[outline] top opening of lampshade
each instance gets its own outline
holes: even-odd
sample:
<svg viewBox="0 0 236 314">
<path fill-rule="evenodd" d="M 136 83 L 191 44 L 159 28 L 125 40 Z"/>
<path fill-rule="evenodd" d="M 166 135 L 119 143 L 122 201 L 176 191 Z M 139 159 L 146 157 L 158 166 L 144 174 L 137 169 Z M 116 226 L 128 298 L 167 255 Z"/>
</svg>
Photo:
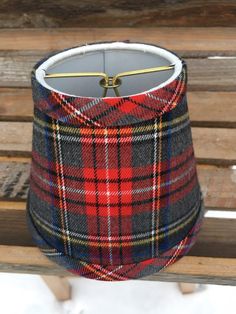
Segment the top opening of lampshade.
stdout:
<svg viewBox="0 0 236 314">
<path fill-rule="evenodd" d="M 122 77 L 122 83 L 119 87 L 119 93 L 121 97 L 132 96 L 153 91 L 161 88 L 173 81 L 180 73 L 182 69 L 182 62 L 176 55 L 165 49 L 151 44 L 121 42 L 112 42 L 88 44 L 63 51 L 50 57 L 39 66 L 36 70 L 36 78 L 38 82 L 48 89 L 62 94 L 77 97 L 102 98 L 103 88 L 99 83 L 102 77 L 87 77 L 65 78 L 45 78 L 45 73 L 84 72 L 103 72 L 110 76 L 114 76 L 119 73 L 128 71 L 139 70 L 147 68 L 163 66 L 174 64 L 174 68 L 166 71 L 134 75 L 132 76 Z M 105 98 L 115 97 L 114 90 L 109 89 Z"/>
</svg>

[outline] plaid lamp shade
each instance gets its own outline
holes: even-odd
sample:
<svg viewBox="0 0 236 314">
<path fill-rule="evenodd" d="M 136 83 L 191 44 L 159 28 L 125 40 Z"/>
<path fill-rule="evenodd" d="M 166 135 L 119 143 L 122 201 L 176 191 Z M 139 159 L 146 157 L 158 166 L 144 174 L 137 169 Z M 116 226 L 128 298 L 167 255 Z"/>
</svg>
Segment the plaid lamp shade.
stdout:
<svg viewBox="0 0 236 314">
<path fill-rule="evenodd" d="M 194 244 L 204 216 L 203 196 L 198 179 L 186 96 L 187 68 L 185 61 L 169 50 L 150 43 L 123 41 L 103 41 L 88 43 L 49 54 L 35 65 L 31 73 L 32 91 L 34 106 L 32 157 L 30 184 L 27 201 L 27 223 L 33 239 L 42 252 L 50 259 L 74 274 L 97 280 L 118 281 L 140 278 L 161 271 L 185 255 Z M 118 97 L 110 87 L 106 96 L 102 96 L 103 89 L 98 76 L 84 77 L 45 77 L 45 74 L 85 72 L 107 73 L 110 77 L 122 72 L 169 65 L 174 65 L 170 70 L 122 77 Z"/>
</svg>

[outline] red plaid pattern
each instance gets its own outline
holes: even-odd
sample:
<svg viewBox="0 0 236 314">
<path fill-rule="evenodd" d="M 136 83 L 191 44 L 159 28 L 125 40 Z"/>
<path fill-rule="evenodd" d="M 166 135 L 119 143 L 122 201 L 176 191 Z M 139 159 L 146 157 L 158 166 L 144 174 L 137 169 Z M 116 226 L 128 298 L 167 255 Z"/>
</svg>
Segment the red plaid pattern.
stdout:
<svg viewBox="0 0 236 314">
<path fill-rule="evenodd" d="M 123 280 L 139 278 L 160 271 L 187 253 L 194 243 L 203 218 L 204 208 L 203 199 L 196 171 L 196 164 L 193 147 L 186 96 L 187 70 L 186 63 L 182 60 L 182 70 L 179 76 L 167 85 L 148 93 L 143 93 L 128 97 L 96 98 L 70 96 L 49 90 L 40 84 L 35 77 L 35 71 L 32 71 L 32 82 L 34 105 L 34 122 L 30 187 L 27 204 L 27 221 L 35 242 L 46 256 L 75 274 L 98 280 Z M 34 66 L 35 70 L 46 58 Z"/>
</svg>

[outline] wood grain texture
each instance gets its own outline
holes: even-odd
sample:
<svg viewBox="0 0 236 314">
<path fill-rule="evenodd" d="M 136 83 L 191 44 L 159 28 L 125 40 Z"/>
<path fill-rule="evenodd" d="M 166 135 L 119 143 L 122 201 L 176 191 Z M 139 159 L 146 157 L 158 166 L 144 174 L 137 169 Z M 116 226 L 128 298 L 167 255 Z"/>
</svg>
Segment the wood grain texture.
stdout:
<svg viewBox="0 0 236 314">
<path fill-rule="evenodd" d="M 236 209 L 236 169 L 229 167 L 225 168 L 221 167 L 204 165 L 197 165 L 197 170 L 200 183 L 204 195 L 206 206 L 212 208 L 221 208 Z"/>
<path fill-rule="evenodd" d="M 217 127 L 234 128 L 236 127 L 236 92 L 222 92 L 197 91 L 193 92 L 187 92 L 188 101 L 188 105 L 191 124 L 193 126 Z"/>
<path fill-rule="evenodd" d="M 21 156 L 23 157 L 27 155 L 28 157 L 31 153 L 32 143 L 32 123 L 28 123 L 14 122 L 10 123 L 6 122 L 0 122 L 0 130 L 1 128 L 0 137 L 0 155 L 4 155 L 15 156 L 13 155 Z"/>
<path fill-rule="evenodd" d="M 188 59 L 186 60 L 188 67 L 188 86 L 189 90 L 214 91 L 236 91 L 236 58 L 232 59 L 210 59 L 204 58 L 206 59 Z"/>
<path fill-rule="evenodd" d="M 236 151 L 234 147 L 236 140 L 236 133 L 234 129 L 220 128 L 205 128 L 193 127 L 192 129 L 193 143 L 196 155 L 196 157 L 200 163 L 208 164 L 227 165 L 232 165 L 236 164 Z M 0 156 L 12 156 L 27 157 L 31 156 L 32 142 L 32 123 L 28 122 L 0 122 L 0 127 L 1 131 L 0 136 Z"/>
<path fill-rule="evenodd" d="M 32 121 L 33 117 L 33 106 L 32 93 L 31 89 L 22 89 L 0 88 L 0 120 L 3 121 Z"/>
<path fill-rule="evenodd" d="M 204 196 L 206 207 L 214 209 L 235 210 L 236 208 L 236 170 L 231 168 L 226 168 L 214 166 L 197 165 L 197 170 L 200 183 Z M 0 203 L 0 210 L 5 209 L 12 208 L 13 204 L 17 204 L 13 201 L 19 201 L 19 206 L 26 208 L 23 202 L 26 198 L 29 184 L 29 177 L 30 163 L 23 163 L 15 161 L 13 162 L 6 161 L 0 163 L 0 199 L 5 201 Z M 11 201 L 8 203 L 7 200 Z M 3 204 L 5 204 L 3 208 Z"/>
<path fill-rule="evenodd" d="M 31 157 L 26 157 L 10 156 L 0 156 L 0 162 L 14 162 L 25 163 L 29 163 L 31 161 Z"/>
<path fill-rule="evenodd" d="M 42 275 L 41 277 L 42 279 L 46 284 L 52 293 L 58 301 L 65 301 L 71 299 L 71 293 L 72 288 L 68 280 L 65 278 L 58 276 Z"/>
<path fill-rule="evenodd" d="M 15 27 L 19 28 L 26 27 L 42 27 L 46 28 L 51 27 L 92 26 L 101 27 L 105 26 L 114 27 L 128 26 L 132 27 L 149 26 L 200 26 L 236 26 L 235 15 L 236 4 L 233 0 L 223 1 L 184 0 L 180 1 L 175 0 L 169 1 L 154 1 L 148 0 L 144 2 L 140 0 L 130 0 L 115 2 L 111 2 L 107 0 L 102 0 L 98 2 L 93 2 L 92 0 L 76 1 L 70 0 L 64 1 L 46 0 L 48 1 L 39 0 L 33 4 L 26 0 L 7 0 L 0 3 L 0 27 L 6 27 L 10 28 Z"/>
<path fill-rule="evenodd" d="M 236 259 L 228 258 L 217 258 L 192 256 L 186 255 L 177 262 L 171 265 L 162 271 L 139 279 L 142 280 L 180 282 L 191 282 L 211 284 L 232 285 L 236 285 Z M 60 266 L 54 263 L 41 253 L 41 251 L 36 247 L 8 246 L 0 245 L 0 272 L 25 273 L 54 275 L 70 277 L 75 277 L 76 276 L 70 273 Z"/>
<path fill-rule="evenodd" d="M 190 28 L 180 27 L 177 28 L 173 27 L 141 27 L 137 28 L 127 27 L 114 28 L 108 27 L 105 28 L 91 27 L 85 28 L 63 28 L 59 29 L 55 28 L 39 29 L 0 29 L 0 50 L 44 50 L 45 53 L 87 43 L 88 42 L 112 40 L 126 40 L 149 43 L 159 45 L 177 52 L 183 56 L 194 56 L 227 55 L 225 56 L 235 55 L 236 45 L 235 28 L 231 27 L 214 27 L 210 28 L 198 27 L 188 27 Z"/>
<path fill-rule="evenodd" d="M 236 91 L 236 59 L 190 59 L 192 58 L 186 60 L 188 67 L 188 90 L 215 91 Z M 34 64 L 46 55 L 45 53 L 37 51 L 0 51 L 0 71 L 2 74 L 0 77 L 0 87 L 30 87 L 30 73 Z"/>
<path fill-rule="evenodd" d="M 236 128 L 236 92 L 211 92 L 197 91 L 193 92 L 189 91 L 187 94 L 191 126 L 218 127 L 223 127 Z M 14 122 L 22 121 L 27 122 L 33 120 L 33 108 L 32 91 L 28 88 L 0 88 L 0 121 L 16 121 Z"/>
<path fill-rule="evenodd" d="M 33 242 L 27 226 L 26 219 L 26 214 L 25 210 L 13 209 L 9 209 L 10 208 L 3 210 L 2 208 L 0 211 L 0 244 L 5 245 L 19 245 L 21 246 L 30 245 L 30 246 L 34 244 Z M 3 235 L 6 231 L 8 234 Z"/>
<path fill-rule="evenodd" d="M 162 281 L 179 282 L 183 282 L 210 284 L 236 285 L 236 276 L 235 272 L 236 268 L 236 260 L 234 259 L 214 258 L 190 256 L 185 256 L 176 263 L 171 265 L 162 272 L 156 273 L 150 276 L 143 278 L 143 280 L 155 280 Z"/>
<path fill-rule="evenodd" d="M 202 162 L 208 164 L 231 165 L 236 165 L 236 151 L 234 143 L 236 142 L 236 133 L 234 129 L 220 128 L 204 128 L 196 127 L 191 129 L 192 133 L 194 149 L 199 162 Z"/>
<path fill-rule="evenodd" d="M 26 209 L 26 203 L 23 201 L 6 201 L 0 200 L 0 212 L 2 212 L 6 210 L 21 211 L 25 211 Z"/>
<path fill-rule="evenodd" d="M 27 195 L 29 183 L 29 179 L 30 163 L 8 162 L 0 162 L 0 198 L 11 199 L 25 199 Z"/>
<path fill-rule="evenodd" d="M 235 236 L 236 224 L 236 219 L 205 218 L 194 247 L 190 250 L 189 255 L 194 256 L 219 257 L 230 258 L 236 258 L 236 240 Z M 0 245 L 34 246 L 36 246 L 32 238 L 27 223 L 26 216 L 26 211 L 19 209 L 10 209 L 0 210 Z"/>
</svg>

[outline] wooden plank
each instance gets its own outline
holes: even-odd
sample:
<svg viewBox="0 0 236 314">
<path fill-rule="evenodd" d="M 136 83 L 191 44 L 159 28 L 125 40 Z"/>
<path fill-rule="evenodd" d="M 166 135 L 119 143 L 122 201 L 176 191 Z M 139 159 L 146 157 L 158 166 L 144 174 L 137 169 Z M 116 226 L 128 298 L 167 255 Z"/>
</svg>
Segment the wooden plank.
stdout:
<svg viewBox="0 0 236 314">
<path fill-rule="evenodd" d="M 171 265 L 163 271 L 144 278 L 142 280 L 156 280 L 161 281 L 180 282 L 184 282 L 208 284 L 217 284 L 232 285 L 236 285 L 236 259 L 212 258 L 205 257 L 185 256 L 176 263 Z"/>
<path fill-rule="evenodd" d="M 235 28 L 231 27 L 214 27 L 210 28 L 198 27 L 191 27 L 187 28 L 183 27 L 148 27 L 125 27 L 115 28 L 111 27 L 101 28 L 97 27 L 73 28 L 67 28 L 27 29 L 0 29 L 0 50 L 41 50 L 50 51 L 64 49 L 68 47 L 73 47 L 88 42 L 112 40 L 126 40 L 144 42 L 159 45 L 171 50 L 174 50 L 185 56 L 198 55 L 198 56 L 215 55 L 234 55 L 236 48 Z"/>
<path fill-rule="evenodd" d="M 0 88 L 0 121 L 32 121 L 33 117 L 33 106 L 32 93 L 31 89 L 24 89 L 18 88 L 20 89 L 4 88 Z"/>
<path fill-rule="evenodd" d="M 6 271 L 7 272 L 33 273 L 37 274 L 60 275 L 73 276 L 71 274 L 58 265 L 52 262 L 45 256 L 42 253 L 37 247 L 28 246 L 28 247 L 19 246 L 15 245 L 11 246 L 5 245 L 0 245 L 0 271 L 2 272 Z"/>
<path fill-rule="evenodd" d="M 236 91 L 236 58 L 232 59 L 209 59 L 188 59 L 186 60 L 188 67 L 188 85 L 190 90 L 215 91 Z"/>
<path fill-rule="evenodd" d="M 236 258 L 236 219 L 216 218 L 205 218 L 203 225 L 196 243 L 189 253 L 192 256 L 221 257 Z"/>
<path fill-rule="evenodd" d="M 192 249 L 190 255 L 195 256 L 219 257 L 230 258 L 236 258 L 236 239 L 235 235 L 236 225 L 236 219 L 228 218 L 211 218 L 205 217 L 203 224 L 196 243 Z M 28 228 L 26 218 L 26 211 L 21 209 L 8 207 L 10 208 L 0 209 L 0 245 L 34 246 L 35 245 Z"/>
<path fill-rule="evenodd" d="M 180 291 L 183 295 L 188 294 L 190 294 L 196 292 L 199 287 L 199 285 L 197 284 L 191 283 L 187 283 L 179 282 L 178 286 Z"/>
<path fill-rule="evenodd" d="M 234 129 L 220 128 L 221 129 L 215 128 L 202 128 L 196 127 L 192 129 L 193 143 L 197 159 L 201 162 L 209 164 L 230 165 L 236 165 L 236 151 L 235 147 L 236 137 L 236 133 Z"/>
<path fill-rule="evenodd" d="M 30 157 L 26 157 L 10 156 L 0 156 L 0 162 L 14 162 L 25 163 L 29 163 L 31 161 L 31 157 L 29 156 Z"/>
<path fill-rule="evenodd" d="M 191 59 L 186 59 L 188 67 L 188 89 L 196 91 L 236 91 L 236 58 L 218 59 Z M 30 73 L 34 64 L 43 57 L 45 56 L 45 53 L 37 51 L 0 51 L 0 71 L 2 74 L 0 78 L 0 87 L 30 87 Z"/>
<path fill-rule="evenodd" d="M 21 211 L 25 212 L 26 208 L 26 203 L 23 201 L 4 201 L 0 200 L 0 213 L 6 211 L 6 210 L 9 211 L 7 210 L 14 211 Z"/>
<path fill-rule="evenodd" d="M 217 210 L 236 210 L 236 170 L 231 168 L 226 168 L 214 166 L 197 165 L 197 170 L 200 183 L 204 195 L 206 207 Z M 25 206 L 23 202 L 26 198 L 28 190 L 29 181 L 28 177 L 29 177 L 30 163 L 12 162 L 6 161 L 0 163 L 0 199 L 5 201 L 0 203 L 0 210 L 3 209 L 12 208 L 16 201 L 19 201 L 19 206 Z M 7 200 L 11 201 L 8 204 Z M 3 208 L 3 204 L 5 204 Z"/>
<path fill-rule="evenodd" d="M 14 52 L 0 51 L 0 73 L 2 74 L 0 80 L 0 86 L 9 87 L 7 86 L 14 87 L 23 87 L 30 86 L 30 72 L 34 63 L 44 55 L 40 54 L 35 55 L 31 53 L 25 52 Z"/>
<path fill-rule="evenodd" d="M 215 166 L 211 166 L 197 165 L 197 170 L 200 183 L 202 189 L 204 194 L 205 202 L 206 206 L 212 208 L 227 208 L 236 209 L 236 169 L 230 168 L 232 167 L 224 168 Z"/>
<path fill-rule="evenodd" d="M 182 258 L 162 271 L 146 277 L 140 278 L 140 280 L 165 281 L 176 282 L 192 282 L 210 284 L 232 285 L 236 285 L 236 259 L 228 258 L 222 258 L 200 257 L 186 255 Z M 79 277 L 70 273 L 59 265 L 54 263 L 41 253 L 41 251 L 36 247 L 8 246 L 0 245 L 0 272 L 24 273 L 41 274 L 64 276 L 71 278 L 72 277 Z"/>
<path fill-rule="evenodd" d="M 10 162 L 0 162 L 0 198 L 20 200 L 26 198 L 29 184 L 29 179 L 30 163 Z"/>
<path fill-rule="evenodd" d="M 65 278 L 57 276 L 43 275 L 41 277 L 48 287 L 52 293 L 58 301 L 65 301 L 71 299 L 71 291 L 72 289 L 70 284 L 68 280 Z"/>
<path fill-rule="evenodd" d="M 223 165 L 232 165 L 236 164 L 236 151 L 234 147 L 236 140 L 236 133 L 234 129 L 220 128 L 205 128 L 193 127 L 192 130 L 193 141 L 196 157 L 200 163 Z M 28 122 L 0 122 L 0 127 L 1 131 L 0 136 L 0 156 L 11 156 L 28 157 L 31 155 L 32 141 L 32 123 Z"/>
<path fill-rule="evenodd" d="M 188 99 L 188 103 L 191 125 L 193 126 L 216 127 L 225 127 L 236 128 L 236 92 L 211 92 L 197 91 L 191 92 L 191 91 L 187 93 Z M 32 93 L 31 89 L 25 88 L 0 88 L 0 121 L 13 121 L 17 122 L 22 121 L 27 122 L 33 120 L 33 106 Z"/>
<path fill-rule="evenodd" d="M 33 5 L 29 1 L 20 2 L 16 0 L 6 0 L 0 3 L 0 10 L 1 14 L 0 27 L 14 28 L 37 27 L 81 27 L 94 26 L 101 27 L 105 26 L 112 27 L 130 26 L 128 27 L 153 26 L 164 26 L 168 25 L 173 26 L 236 26 L 235 13 L 236 5 L 234 1 L 217 1 L 185 0 L 179 1 L 175 0 L 163 2 L 164 1 L 154 1 L 128 0 L 124 2 L 113 3 L 107 0 L 96 2 L 89 0 L 84 0 L 83 2 L 70 0 L 64 1 L 60 1 L 60 6 L 54 1 L 40 1 L 38 5 Z"/>
<path fill-rule="evenodd" d="M 11 209 L 7 208 L 9 209 L 1 209 L 0 212 L 0 228 L 1 226 L 0 235 L 0 244 L 5 245 L 30 246 L 34 245 L 26 223 L 26 211 L 21 209 Z M 8 232 L 8 236 L 6 233 L 4 236 L 4 232 Z"/>
<path fill-rule="evenodd" d="M 196 91 L 187 93 L 188 100 L 188 104 L 191 126 L 212 127 L 236 128 L 236 92 L 212 92 Z"/>
<path fill-rule="evenodd" d="M 0 130 L 1 128 L 0 137 L 0 155 L 7 155 L 12 156 L 16 155 L 21 157 L 30 156 L 32 141 L 32 123 L 26 123 L 14 122 L 10 123 L 6 122 L 0 122 Z"/>
</svg>

